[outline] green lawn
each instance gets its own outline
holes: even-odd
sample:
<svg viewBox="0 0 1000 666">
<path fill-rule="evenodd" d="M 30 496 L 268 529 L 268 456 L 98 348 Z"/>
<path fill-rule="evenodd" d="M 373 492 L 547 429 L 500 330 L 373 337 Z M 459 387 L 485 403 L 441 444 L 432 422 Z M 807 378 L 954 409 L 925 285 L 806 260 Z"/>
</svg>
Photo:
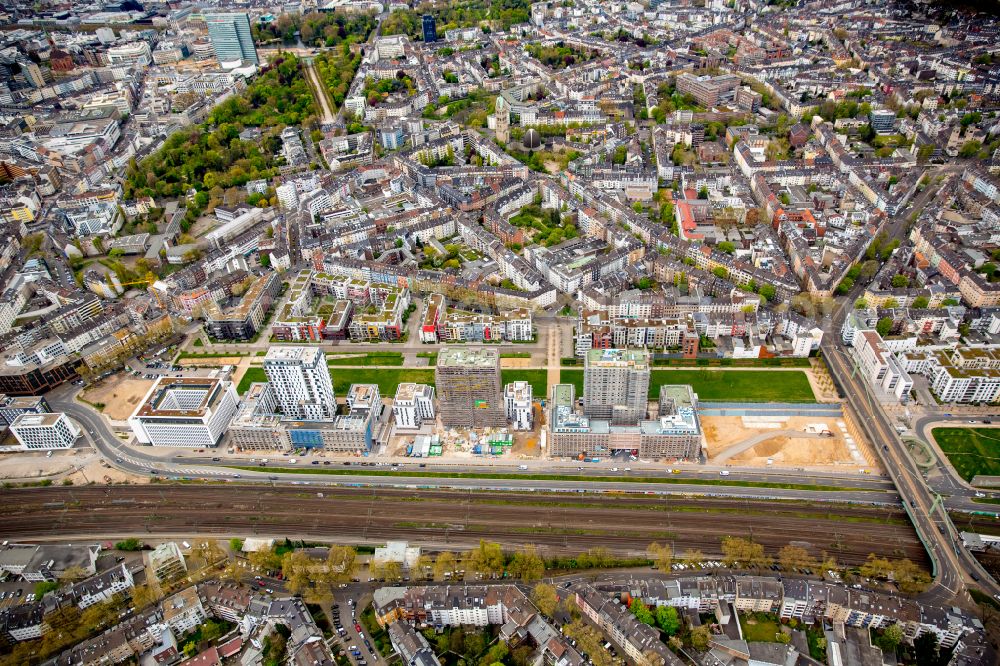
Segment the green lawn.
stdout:
<svg viewBox="0 0 1000 666">
<path fill-rule="evenodd" d="M 701 401 L 774 402 L 787 402 L 794 403 L 815 402 L 815 397 L 804 372 L 799 371 L 735 370 L 651 370 L 650 400 L 658 399 L 660 384 L 690 384 Z"/>
<path fill-rule="evenodd" d="M 238 393 L 242 395 L 249 389 L 250 384 L 257 382 L 264 382 L 268 381 L 264 369 L 260 367 L 249 367 L 237 387 Z"/>
<path fill-rule="evenodd" d="M 504 385 L 516 381 L 526 381 L 532 385 L 533 400 L 541 400 L 546 398 L 547 394 L 547 371 L 539 369 L 501 369 L 501 383 Z"/>
<path fill-rule="evenodd" d="M 815 402 L 815 397 L 803 371 L 733 370 L 712 370 L 704 369 L 682 370 L 653 370 L 651 372 L 650 400 L 658 399 L 660 386 L 664 384 L 690 384 L 701 401 L 776 402 Z M 560 382 L 575 384 L 577 397 L 583 397 L 583 370 L 563 368 L 560 372 Z"/>
<path fill-rule="evenodd" d="M 332 353 L 327 356 L 328 365 L 333 366 L 403 366 L 403 358 L 401 352 L 368 352 L 364 353 L 346 353 L 348 354 L 336 353 L 346 357 L 342 358 L 333 358 L 334 354 Z"/>
<path fill-rule="evenodd" d="M 338 397 L 346 397 L 351 384 L 378 384 L 382 397 L 391 397 L 395 395 L 399 383 L 412 382 L 434 385 L 434 370 L 426 368 L 411 369 L 393 368 L 353 368 L 349 369 L 331 368 L 330 373 L 333 380 L 334 390 Z"/>
<path fill-rule="evenodd" d="M 782 632 L 779 623 L 774 619 L 763 614 L 756 614 L 746 615 L 740 614 L 740 623 L 745 640 L 749 642 L 777 642 L 775 635 Z"/>
<path fill-rule="evenodd" d="M 945 454 L 958 473 L 967 481 L 971 481 L 976 475 L 1000 475 L 1000 430 L 988 428 L 935 428 L 932 434 L 938 445 Z"/>
<path fill-rule="evenodd" d="M 575 392 L 577 399 L 583 396 L 583 369 L 566 369 L 564 368 L 560 370 L 560 382 L 572 384 L 575 386 Z"/>
</svg>

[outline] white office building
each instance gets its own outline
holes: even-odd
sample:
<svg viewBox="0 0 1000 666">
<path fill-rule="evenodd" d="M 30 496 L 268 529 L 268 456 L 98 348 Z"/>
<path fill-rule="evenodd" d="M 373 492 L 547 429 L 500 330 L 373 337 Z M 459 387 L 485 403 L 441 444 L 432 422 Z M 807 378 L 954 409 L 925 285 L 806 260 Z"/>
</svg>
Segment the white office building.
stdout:
<svg viewBox="0 0 1000 666">
<path fill-rule="evenodd" d="M 529 382 L 523 381 L 516 381 L 506 385 L 504 391 L 505 410 L 507 418 L 514 430 L 531 430 L 533 426 L 533 411 L 532 388 Z"/>
<path fill-rule="evenodd" d="M 63 413 L 22 413 L 11 424 L 10 428 L 24 450 L 40 450 L 67 449 L 72 447 L 81 434 L 80 429 Z"/>
<path fill-rule="evenodd" d="M 197 448 L 215 446 L 236 414 L 239 404 L 239 398 L 232 382 L 210 377 L 177 378 L 160 377 L 128 420 L 132 430 L 139 442 L 146 445 Z"/>
<path fill-rule="evenodd" d="M 331 420 L 335 417 L 337 408 L 336 399 L 324 351 L 315 348 L 294 346 L 275 346 L 270 348 L 263 362 L 264 369 L 275 393 L 280 410 L 285 418 L 314 421 Z"/>
<path fill-rule="evenodd" d="M 415 430 L 420 429 L 425 421 L 433 421 L 435 417 L 434 404 L 434 387 L 429 385 L 412 383 L 399 383 L 392 407 L 397 429 L 408 430 Z"/>
</svg>

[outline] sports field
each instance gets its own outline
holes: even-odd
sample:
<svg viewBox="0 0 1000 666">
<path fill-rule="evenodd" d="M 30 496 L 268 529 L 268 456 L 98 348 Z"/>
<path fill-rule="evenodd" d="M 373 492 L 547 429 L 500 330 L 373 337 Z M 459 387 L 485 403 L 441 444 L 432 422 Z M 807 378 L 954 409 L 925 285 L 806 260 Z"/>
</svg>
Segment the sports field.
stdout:
<svg viewBox="0 0 1000 666">
<path fill-rule="evenodd" d="M 939 447 L 943 451 L 954 468 L 967 481 L 971 481 L 976 475 L 1000 476 L 1000 429 L 988 428 L 934 428 L 932 434 Z"/>
</svg>

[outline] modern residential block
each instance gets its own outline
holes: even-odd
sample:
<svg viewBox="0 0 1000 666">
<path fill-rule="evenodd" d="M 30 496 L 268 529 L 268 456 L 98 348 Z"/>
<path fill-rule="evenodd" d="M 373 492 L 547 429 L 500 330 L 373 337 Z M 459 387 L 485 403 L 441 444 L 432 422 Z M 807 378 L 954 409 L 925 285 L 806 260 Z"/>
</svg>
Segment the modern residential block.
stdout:
<svg viewBox="0 0 1000 666">
<path fill-rule="evenodd" d="M 448 427 L 476 428 L 499 427 L 507 425 L 501 388 L 499 352 L 495 349 L 483 348 L 444 348 L 439 352 L 435 373 L 436 389 L 438 393 L 441 418 L 444 425 Z"/>
<path fill-rule="evenodd" d="M 646 417 L 650 376 L 649 355 L 645 350 L 625 349 L 589 350 L 585 357 L 584 380 L 584 412 L 588 417 L 609 420 L 616 425 L 634 425 Z"/>
<path fill-rule="evenodd" d="M 270 348 L 262 364 L 277 398 L 280 411 L 287 418 L 317 421 L 332 419 L 336 414 L 336 399 L 324 352 L 320 349 L 294 346 L 275 346 Z"/>
</svg>

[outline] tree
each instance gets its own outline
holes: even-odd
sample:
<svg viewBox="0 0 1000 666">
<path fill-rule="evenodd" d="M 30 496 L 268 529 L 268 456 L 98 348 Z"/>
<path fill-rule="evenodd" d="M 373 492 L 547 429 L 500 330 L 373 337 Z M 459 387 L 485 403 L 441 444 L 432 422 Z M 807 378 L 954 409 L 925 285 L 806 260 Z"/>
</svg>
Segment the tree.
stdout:
<svg viewBox="0 0 1000 666">
<path fill-rule="evenodd" d="M 655 567 L 662 571 L 669 571 L 671 567 L 673 558 L 673 551 L 669 544 L 661 544 L 654 542 L 647 547 L 647 555 L 653 562 Z"/>
<path fill-rule="evenodd" d="M 436 580 L 443 580 L 446 573 L 450 574 L 457 570 L 455 554 L 447 551 L 442 551 L 436 558 L 433 569 L 434 576 Z"/>
<path fill-rule="evenodd" d="M 698 199 L 707 200 L 709 197 L 709 191 L 707 186 L 703 186 L 698 189 L 697 196 Z"/>
<path fill-rule="evenodd" d="M 723 561 L 729 566 L 745 566 L 751 568 L 760 568 L 770 564 L 771 559 L 764 554 L 763 545 L 742 538 L 728 536 L 722 538 L 722 545 Z"/>
<path fill-rule="evenodd" d="M 866 300 L 862 298 L 860 298 L 855 301 L 854 308 L 858 310 L 862 310 L 867 308 L 868 304 Z"/>
<path fill-rule="evenodd" d="M 147 584 L 145 585 L 138 585 L 132 588 L 130 596 L 131 596 L 132 604 L 138 611 L 152 604 L 158 600 L 158 594 Z"/>
<path fill-rule="evenodd" d="M 664 633 L 670 636 L 674 635 L 680 627 L 681 622 L 676 608 L 672 606 L 667 606 L 658 606 L 655 611 L 656 623 Z"/>
<path fill-rule="evenodd" d="M 876 325 L 876 330 L 880 336 L 884 337 L 891 331 L 893 323 L 893 319 L 890 317 L 884 317 L 879 319 Z"/>
<path fill-rule="evenodd" d="M 120 541 L 115 544 L 115 549 L 121 551 L 137 551 L 142 549 L 143 545 L 139 539 L 135 538 L 130 538 Z"/>
<path fill-rule="evenodd" d="M 735 244 L 729 241 L 722 241 L 716 246 L 719 251 L 729 254 L 733 254 L 735 250 Z"/>
<path fill-rule="evenodd" d="M 925 296 L 921 296 L 914 299 L 912 306 L 915 309 L 923 309 L 928 307 L 929 302 L 929 298 Z"/>
<path fill-rule="evenodd" d="M 630 604 L 629 609 L 636 618 L 641 622 L 650 626 L 655 626 L 655 619 L 652 613 L 647 606 L 641 599 L 635 598 Z"/>
<path fill-rule="evenodd" d="M 917 594 L 923 591 L 927 588 L 931 581 L 929 574 L 918 566 L 908 559 L 904 559 L 895 562 L 893 565 L 893 576 L 900 591 L 906 594 Z"/>
<path fill-rule="evenodd" d="M 71 584 L 81 581 L 88 577 L 88 573 L 80 566 L 71 566 L 66 568 L 60 578 L 60 582 Z"/>
<path fill-rule="evenodd" d="M 801 568 L 809 569 L 815 567 L 815 562 L 806 549 L 801 547 L 789 544 L 780 549 L 778 555 L 778 560 L 782 568 L 786 570 L 793 570 Z"/>
<path fill-rule="evenodd" d="M 265 572 L 274 571 L 280 568 L 282 563 L 280 558 L 276 553 L 273 547 L 253 551 L 248 554 L 247 559 L 252 569 L 259 572 Z"/>
<path fill-rule="evenodd" d="M 532 581 L 540 579 L 544 575 L 545 567 L 545 563 L 534 545 L 528 544 L 523 547 L 522 550 L 515 553 L 511 561 L 509 569 L 512 575 L 526 581 Z"/>
<path fill-rule="evenodd" d="M 867 578 L 886 578 L 892 571 L 892 563 L 887 559 L 878 557 L 874 554 L 870 554 L 865 563 L 860 566 L 860 574 Z"/>
<path fill-rule="evenodd" d="M 481 540 L 478 547 L 469 553 L 469 564 L 472 570 L 484 575 L 485 576 L 498 576 L 502 575 L 504 571 L 505 559 L 500 544 Z"/>
<path fill-rule="evenodd" d="M 683 562 L 686 564 L 694 564 L 702 562 L 705 558 L 703 552 L 697 549 L 687 549 L 683 555 Z"/>
<path fill-rule="evenodd" d="M 947 663 L 947 659 L 941 659 L 939 652 L 937 635 L 933 632 L 928 631 L 921 634 L 918 638 L 914 640 L 914 655 L 917 666 L 938 666 Z"/>
<path fill-rule="evenodd" d="M 421 554 L 418 559 L 413 569 L 416 575 L 424 576 L 426 577 L 432 575 L 433 564 L 433 560 L 428 554 Z"/>
<path fill-rule="evenodd" d="M 717 266 L 710 271 L 717 277 L 724 279 L 728 278 L 729 272 L 725 267 L 721 266 Z"/>
<path fill-rule="evenodd" d="M 692 648 L 699 651 L 707 650 L 711 636 L 708 626 L 704 625 L 700 625 L 693 628 L 690 633 L 690 640 Z"/>
<path fill-rule="evenodd" d="M 235 553 L 241 552 L 243 544 L 243 540 L 238 538 L 231 538 L 229 541 L 229 546 L 231 551 Z"/>
<path fill-rule="evenodd" d="M 546 583 L 538 583 L 533 587 L 531 598 L 533 602 L 542 614 L 552 618 L 559 603 L 558 595 L 554 586 Z"/>
<path fill-rule="evenodd" d="M 973 158 L 979 153 L 982 148 L 982 142 L 975 140 L 971 140 L 964 143 L 959 150 L 958 155 L 961 158 Z"/>
<path fill-rule="evenodd" d="M 902 625 L 895 623 L 889 626 L 883 631 L 881 643 L 892 651 L 894 651 L 897 646 L 901 644 L 905 636 Z"/>
<path fill-rule="evenodd" d="M 891 283 L 894 288 L 905 288 L 909 286 L 909 277 L 903 274 L 898 274 L 892 277 Z"/>
<path fill-rule="evenodd" d="M 383 579 L 387 582 L 398 582 L 402 580 L 403 576 L 402 567 L 399 562 L 392 561 L 381 564 L 379 573 L 377 576 L 373 571 L 373 577 Z"/>
</svg>

